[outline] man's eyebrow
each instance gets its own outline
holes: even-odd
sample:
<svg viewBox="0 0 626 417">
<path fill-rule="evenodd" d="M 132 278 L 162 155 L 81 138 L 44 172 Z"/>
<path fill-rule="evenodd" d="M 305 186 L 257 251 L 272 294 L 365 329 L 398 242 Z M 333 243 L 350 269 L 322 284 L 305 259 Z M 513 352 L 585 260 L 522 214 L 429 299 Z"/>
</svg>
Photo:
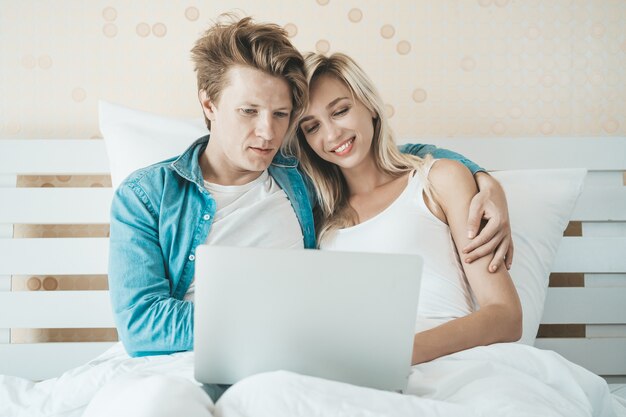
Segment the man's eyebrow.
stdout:
<svg viewBox="0 0 626 417">
<path fill-rule="evenodd" d="M 261 107 L 260 105 L 252 103 L 253 102 L 245 102 L 240 105 L 251 107 L 253 108 L 257 108 Z M 292 110 L 292 106 L 288 105 L 290 106 L 284 106 L 276 109 L 274 109 L 279 111 L 284 110 L 290 111 Z"/>
<path fill-rule="evenodd" d="M 349 97 L 338 97 L 330 102 L 326 107 L 326 109 L 333 107 L 335 104 L 344 99 L 349 99 Z M 314 117 L 309 115 L 301 119 L 299 123 L 303 123 L 314 118 Z"/>
</svg>

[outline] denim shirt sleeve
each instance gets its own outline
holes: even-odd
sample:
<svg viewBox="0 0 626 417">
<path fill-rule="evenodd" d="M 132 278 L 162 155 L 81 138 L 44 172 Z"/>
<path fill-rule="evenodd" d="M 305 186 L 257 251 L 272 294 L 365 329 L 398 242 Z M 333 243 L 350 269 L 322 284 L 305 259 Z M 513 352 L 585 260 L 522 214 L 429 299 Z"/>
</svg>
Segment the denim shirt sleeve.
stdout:
<svg viewBox="0 0 626 417">
<path fill-rule="evenodd" d="M 450 150 L 438 148 L 434 145 L 414 144 L 407 144 L 399 146 L 401 152 L 419 156 L 422 157 L 430 153 L 435 159 L 449 159 L 458 161 L 462 163 L 470 170 L 473 175 L 479 172 L 486 172 L 486 170 L 464 156 Z"/>
<path fill-rule="evenodd" d="M 171 296 L 171 282 L 168 278 L 158 232 L 158 215 L 143 189 L 137 183 L 125 182 L 117 189 L 112 203 L 110 229 L 109 287 L 113 312 L 120 339 L 131 356 L 143 356 L 169 353 L 193 349 L 193 303 L 189 301 L 182 301 Z"/>
</svg>

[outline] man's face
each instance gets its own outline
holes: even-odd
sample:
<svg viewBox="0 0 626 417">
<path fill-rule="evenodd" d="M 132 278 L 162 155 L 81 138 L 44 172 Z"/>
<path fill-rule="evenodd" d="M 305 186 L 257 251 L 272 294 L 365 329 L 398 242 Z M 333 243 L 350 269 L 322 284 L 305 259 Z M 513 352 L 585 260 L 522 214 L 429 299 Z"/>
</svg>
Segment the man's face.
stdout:
<svg viewBox="0 0 626 417">
<path fill-rule="evenodd" d="M 250 182 L 267 169 L 280 147 L 288 130 L 292 106 L 291 90 L 285 79 L 272 76 L 251 67 L 235 66 L 226 73 L 227 83 L 217 103 L 203 96 L 202 101 L 205 114 L 211 122 L 211 136 L 205 155 L 208 160 L 208 172 L 203 172 L 206 180 L 227 185 L 236 185 Z"/>
</svg>

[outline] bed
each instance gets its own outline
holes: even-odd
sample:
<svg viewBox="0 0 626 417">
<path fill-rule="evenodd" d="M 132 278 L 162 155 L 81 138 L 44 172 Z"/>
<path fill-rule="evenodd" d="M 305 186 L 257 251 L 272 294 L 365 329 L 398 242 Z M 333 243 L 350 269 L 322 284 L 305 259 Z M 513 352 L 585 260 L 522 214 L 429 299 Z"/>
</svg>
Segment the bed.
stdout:
<svg viewBox="0 0 626 417">
<path fill-rule="evenodd" d="M 13 377 L 0 377 L 0 399 L 14 398 L 21 390 L 35 390 L 34 381 L 56 378 L 55 381 L 71 378 L 72 370 L 84 369 L 86 362 L 93 368 L 108 358 L 121 358 L 115 339 L 114 325 L 106 287 L 77 286 L 78 291 L 45 284 L 47 278 L 70 276 L 77 281 L 83 277 L 106 276 L 108 256 L 106 229 L 113 190 L 111 185 L 74 188 L 16 186 L 24 176 L 108 176 L 111 171 L 104 140 L 94 139 L 56 140 L 8 140 L 0 140 L 0 317 L 0 374 Z M 440 139 L 424 140 L 459 152 L 494 171 L 584 168 L 588 171 L 583 187 L 551 266 L 549 283 L 535 347 L 545 350 L 552 350 L 606 380 L 615 396 L 626 397 L 626 137 L 569 137 L 559 138 Z M 104 341 L 73 341 L 70 330 L 65 341 L 18 343 L 11 334 L 25 329 L 92 329 L 110 332 Z M 100 225 L 105 232 L 101 237 L 15 237 L 14 230 L 18 225 Z M 166 369 L 172 358 L 161 358 L 153 362 Z M 80 408 L 66 409 L 64 416 L 80 415 Z M 25 277 L 27 285 L 18 286 L 16 277 Z M 191 366 L 190 358 L 181 358 L 187 368 Z M 27 415 L 37 415 L 41 410 L 31 409 Z"/>
</svg>

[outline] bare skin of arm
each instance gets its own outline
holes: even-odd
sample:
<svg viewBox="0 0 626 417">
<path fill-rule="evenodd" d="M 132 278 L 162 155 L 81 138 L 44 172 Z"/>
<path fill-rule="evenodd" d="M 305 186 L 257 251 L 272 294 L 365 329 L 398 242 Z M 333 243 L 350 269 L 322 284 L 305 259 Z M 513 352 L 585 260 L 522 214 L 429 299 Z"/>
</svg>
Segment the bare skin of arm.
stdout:
<svg viewBox="0 0 626 417">
<path fill-rule="evenodd" d="M 464 262 L 470 263 L 480 258 L 490 255 L 489 272 L 495 272 L 503 265 L 510 270 L 513 260 L 514 250 L 508 212 L 508 208 L 505 193 L 498 181 L 485 172 L 477 172 L 474 176 L 479 192 L 472 198 L 467 219 L 467 233 L 469 242 L 460 253 Z M 481 230 L 481 225 L 483 221 L 487 222 Z"/>
<path fill-rule="evenodd" d="M 504 268 L 498 268 L 494 273 L 487 273 L 492 256 L 484 256 L 470 263 L 462 262 L 462 266 L 479 305 L 481 309 L 464 317 L 452 320 L 442 325 L 415 335 L 412 363 L 416 364 L 432 360 L 441 356 L 478 346 L 501 342 L 509 342 L 519 340 L 522 330 L 522 313 L 520 301 L 508 271 Z M 472 200 L 477 192 L 477 187 L 473 178 L 466 168 L 457 162 L 448 160 L 439 160 L 433 166 L 429 174 L 430 183 L 435 192 L 435 201 L 427 199 L 427 205 L 436 216 L 449 225 L 457 250 L 462 256 L 464 248 L 472 241 L 468 236 L 467 223 L 468 214 Z"/>
</svg>

